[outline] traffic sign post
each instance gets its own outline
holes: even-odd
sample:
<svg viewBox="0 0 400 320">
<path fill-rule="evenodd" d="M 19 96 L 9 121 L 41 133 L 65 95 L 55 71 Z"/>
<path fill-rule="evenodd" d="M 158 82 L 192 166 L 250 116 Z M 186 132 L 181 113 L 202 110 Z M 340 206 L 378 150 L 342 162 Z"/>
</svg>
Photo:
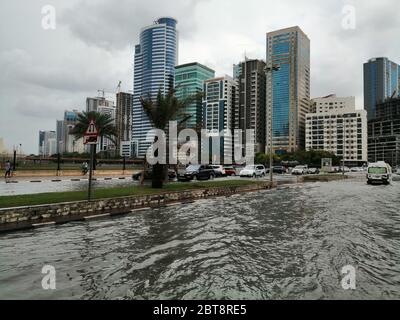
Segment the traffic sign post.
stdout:
<svg viewBox="0 0 400 320">
<path fill-rule="evenodd" d="M 88 196 L 88 201 L 92 201 L 92 181 L 94 162 L 94 155 L 96 148 L 96 147 L 98 140 L 98 131 L 94 120 L 91 120 L 88 128 L 84 135 L 84 144 L 86 145 L 90 145 L 90 156 L 89 175 Z"/>
</svg>

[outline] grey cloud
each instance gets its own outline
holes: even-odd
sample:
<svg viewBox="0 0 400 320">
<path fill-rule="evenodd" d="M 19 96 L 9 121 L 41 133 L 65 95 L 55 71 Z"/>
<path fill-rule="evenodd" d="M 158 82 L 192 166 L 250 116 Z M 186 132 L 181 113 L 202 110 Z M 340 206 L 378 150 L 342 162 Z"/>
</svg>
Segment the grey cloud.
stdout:
<svg viewBox="0 0 400 320">
<path fill-rule="evenodd" d="M 78 3 L 73 7 L 64 11 L 60 18 L 60 22 L 69 27 L 72 33 L 87 44 L 96 46 L 110 50 L 120 49 L 133 44 L 138 40 L 139 30 L 145 26 L 150 25 L 157 17 L 164 16 L 172 16 L 178 19 L 180 34 L 181 38 L 189 37 L 195 32 L 196 28 L 193 17 L 197 5 L 208 0 L 179 0 L 159 1 L 155 0 L 139 1 L 126 0 L 112 1 L 89 1 L 85 0 Z"/>
</svg>

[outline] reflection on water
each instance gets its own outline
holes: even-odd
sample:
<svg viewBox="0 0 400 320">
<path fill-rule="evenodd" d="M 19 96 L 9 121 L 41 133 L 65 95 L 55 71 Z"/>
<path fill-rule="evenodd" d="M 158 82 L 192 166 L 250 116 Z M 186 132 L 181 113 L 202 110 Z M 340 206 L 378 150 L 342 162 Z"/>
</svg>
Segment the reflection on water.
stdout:
<svg viewBox="0 0 400 320">
<path fill-rule="evenodd" d="M 0 236 L 0 298 L 149 299 L 313 299 L 400 298 L 400 201 L 399 197 L 400 183 L 395 182 L 390 186 L 367 186 L 364 181 L 353 181 L 310 184 L 282 189 L 208 200 L 156 210 L 149 210 L 118 218 L 88 222 L 80 222 Z M 341 267 L 351 264 L 357 268 L 357 289 L 351 292 L 341 289 Z M 55 266 L 57 273 L 57 291 L 41 290 L 41 267 L 46 264 Z"/>
</svg>

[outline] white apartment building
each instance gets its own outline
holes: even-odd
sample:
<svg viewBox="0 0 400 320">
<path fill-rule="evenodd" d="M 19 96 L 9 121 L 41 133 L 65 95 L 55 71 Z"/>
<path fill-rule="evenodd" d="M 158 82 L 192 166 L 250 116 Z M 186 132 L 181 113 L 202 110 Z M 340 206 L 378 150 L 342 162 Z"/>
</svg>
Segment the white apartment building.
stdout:
<svg viewBox="0 0 400 320">
<path fill-rule="evenodd" d="M 355 97 L 338 97 L 334 94 L 326 97 L 312 99 L 312 108 L 314 112 L 306 115 L 306 150 L 323 150 L 333 153 L 342 159 L 349 165 L 359 165 L 367 161 L 368 136 L 367 131 L 367 114 L 365 110 L 358 110 L 355 106 Z"/>
<path fill-rule="evenodd" d="M 220 160 L 224 159 L 224 155 L 232 152 L 233 145 L 230 139 L 226 140 L 220 135 L 222 131 L 224 136 L 232 134 L 234 114 L 234 109 L 238 99 L 238 82 L 232 78 L 226 75 L 225 77 L 222 77 L 211 79 L 204 81 L 203 116 L 203 128 L 208 130 L 209 136 L 220 137 Z"/>
</svg>

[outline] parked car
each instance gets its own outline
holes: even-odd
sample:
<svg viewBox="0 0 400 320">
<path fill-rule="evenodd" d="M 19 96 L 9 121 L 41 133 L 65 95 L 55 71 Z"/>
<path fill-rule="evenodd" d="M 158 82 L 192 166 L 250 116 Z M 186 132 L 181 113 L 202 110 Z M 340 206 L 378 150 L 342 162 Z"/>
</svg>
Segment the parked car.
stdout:
<svg viewBox="0 0 400 320">
<path fill-rule="evenodd" d="M 216 177 L 221 177 L 226 176 L 226 172 L 223 166 L 221 165 L 212 165 L 210 166 L 214 169 Z"/>
<path fill-rule="evenodd" d="M 303 175 L 308 173 L 308 166 L 300 165 L 296 166 L 292 171 L 291 174 L 294 175 Z"/>
<path fill-rule="evenodd" d="M 168 169 L 168 179 L 171 181 L 175 180 L 177 177 L 176 171 L 172 169 Z M 151 180 L 152 178 L 152 168 L 149 168 L 149 169 L 145 171 L 145 180 Z M 132 175 L 132 179 L 137 181 L 140 180 L 141 177 L 143 173 L 143 171 L 141 171 Z"/>
<path fill-rule="evenodd" d="M 224 169 L 225 171 L 225 175 L 228 176 L 236 176 L 237 174 L 237 173 L 234 167 L 230 166 L 225 166 Z"/>
<path fill-rule="evenodd" d="M 252 178 L 260 177 L 264 177 L 266 174 L 266 170 L 264 166 L 262 165 L 247 165 L 240 173 L 240 177 L 254 177 Z"/>
<path fill-rule="evenodd" d="M 317 168 L 308 168 L 307 171 L 308 174 L 319 174 L 320 172 L 321 171 Z"/>
<path fill-rule="evenodd" d="M 178 174 L 178 180 L 181 181 L 204 180 L 212 180 L 215 178 L 216 174 L 214 169 L 209 165 L 189 165 L 184 172 Z"/>
<path fill-rule="evenodd" d="M 285 167 L 281 166 L 274 166 L 273 169 L 273 173 L 282 174 L 286 173 L 286 171 Z M 268 172 L 269 174 L 269 169 Z"/>
</svg>

